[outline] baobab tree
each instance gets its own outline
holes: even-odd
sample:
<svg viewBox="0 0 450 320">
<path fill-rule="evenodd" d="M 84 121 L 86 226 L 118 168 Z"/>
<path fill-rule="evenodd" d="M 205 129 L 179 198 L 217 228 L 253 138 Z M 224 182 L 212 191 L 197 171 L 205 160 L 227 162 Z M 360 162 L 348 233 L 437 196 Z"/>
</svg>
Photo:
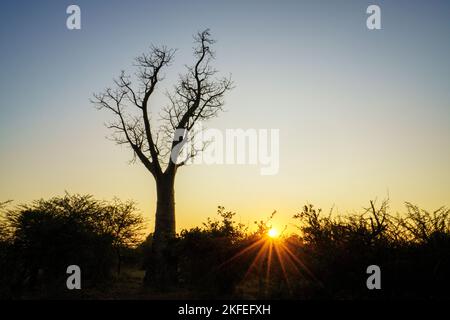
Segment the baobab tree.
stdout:
<svg viewBox="0 0 450 320">
<path fill-rule="evenodd" d="M 194 35 L 194 63 L 185 70 L 171 91 L 167 91 L 167 106 L 152 106 L 152 98 L 159 84 L 163 79 L 163 70 L 169 66 L 174 58 L 175 50 L 162 46 L 152 46 L 149 52 L 136 57 L 134 65 L 137 71 L 132 76 L 122 71 L 118 78 L 114 80 L 114 87 L 94 95 L 93 103 L 100 109 L 104 109 L 112 113 L 115 120 L 106 126 L 112 130 L 112 139 L 119 144 L 128 145 L 133 153 L 133 160 L 139 159 L 153 177 L 156 185 L 157 197 L 154 231 L 152 245 L 152 264 L 147 267 L 146 282 L 163 287 L 176 281 L 175 266 L 170 261 L 170 244 L 175 235 L 175 218 L 174 183 L 177 170 L 202 150 L 191 148 L 186 157 L 182 147 L 188 143 L 195 124 L 217 116 L 224 106 L 224 94 L 232 88 L 231 77 L 217 77 L 217 70 L 210 65 L 215 56 L 211 48 L 214 42 L 208 29 Z M 152 120 L 151 115 L 155 114 L 159 110 L 159 124 Z"/>
</svg>

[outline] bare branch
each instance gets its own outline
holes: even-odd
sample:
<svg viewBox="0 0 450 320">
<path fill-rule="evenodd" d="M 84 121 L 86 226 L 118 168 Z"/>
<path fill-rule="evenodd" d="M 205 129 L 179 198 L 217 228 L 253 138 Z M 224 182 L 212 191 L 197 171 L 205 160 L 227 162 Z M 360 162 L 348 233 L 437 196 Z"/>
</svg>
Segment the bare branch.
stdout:
<svg viewBox="0 0 450 320">
<path fill-rule="evenodd" d="M 142 54 L 135 59 L 134 65 L 137 70 L 134 77 L 127 75 L 123 70 L 114 82 L 115 89 L 108 88 L 102 93 L 94 95 L 93 103 L 100 109 L 106 109 L 112 113 L 116 120 L 106 125 L 112 132 L 112 140 L 119 144 L 128 144 L 134 152 L 132 157 L 138 157 L 152 174 L 157 178 L 163 174 L 162 165 L 167 165 L 165 172 L 174 173 L 178 167 L 187 162 L 183 160 L 178 166 L 172 159 L 172 151 L 181 149 L 179 143 L 187 143 L 187 134 L 198 121 L 213 118 L 223 109 L 225 93 L 232 88 L 232 82 L 230 78 L 214 78 L 218 71 L 211 67 L 211 63 L 214 58 L 214 54 L 211 48 L 215 42 L 210 36 L 209 30 L 205 30 L 194 37 L 195 46 L 194 51 L 195 60 L 193 65 L 187 68 L 185 74 L 180 76 L 178 83 L 174 88 L 172 92 L 167 94 L 169 104 L 161 109 L 160 116 L 162 123 L 158 128 L 153 128 L 150 115 L 150 99 L 158 84 L 163 78 L 162 70 L 171 64 L 176 50 L 164 46 L 158 47 L 152 46 L 149 52 Z M 186 130 L 186 134 L 175 142 L 175 131 L 180 130 Z M 192 152 L 192 157 L 204 148 Z"/>
</svg>

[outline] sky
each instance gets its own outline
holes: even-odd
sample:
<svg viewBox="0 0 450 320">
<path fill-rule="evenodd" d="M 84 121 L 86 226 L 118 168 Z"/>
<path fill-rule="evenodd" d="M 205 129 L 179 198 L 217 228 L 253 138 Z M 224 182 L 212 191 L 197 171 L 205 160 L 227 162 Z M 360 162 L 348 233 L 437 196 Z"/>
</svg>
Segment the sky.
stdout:
<svg viewBox="0 0 450 320">
<path fill-rule="evenodd" d="M 291 218 L 306 203 L 339 213 L 356 212 L 369 205 L 369 200 L 390 198 L 392 211 L 401 213 L 405 200 L 433 211 L 450 200 L 450 1 L 255 1 L 27 1 L 2 1 L 0 15 L 0 201 L 11 199 L 18 203 L 70 193 L 89 193 L 100 199 L 134 199 L 152 227 L 156 200 L 153 178 L 140 163 L 130 164 L 131 154 L 127 147 L 115 145 L 105 138 L 109 133 L 103 124 L 112 118 L 106 113 L 97 111 L 89 102 L 92 94 L 112 85 L 112 80 L 122 69 L 133 73 L 132 58 L 148 50 L 150 44 L 164 44 L 177 50 L 175 61 L 166 72 L 166 77 L 152 106 L 155 117 L 166 102 L 162 93 L 173 86 L 185 65 L 192 63 L 192 34 L 209 27 L 216 41 L 214 66 L 225 75 L 231 74 L 236 87 L 226 97 L 226 112 L 206 124 L 211 129 L 280 129 L 280 171 L 275 175 L 263 176 L 256 165 L 198 165 L 182 167 L 177 174 L 175 191 L 178 230 L 195 226 L 214 216 L 218 205 L 237 212 L 236 220 L 249 225 L 277 210 L 274 225 L 280 228 L 293 222 Z M 366 27 L 367 7 L 373 3 L 381 8 L 381 30 L 370 30 Z M 68 30 L 66 8 L 75 3 L 81 8 L 81 30 Z"/>
</svg>

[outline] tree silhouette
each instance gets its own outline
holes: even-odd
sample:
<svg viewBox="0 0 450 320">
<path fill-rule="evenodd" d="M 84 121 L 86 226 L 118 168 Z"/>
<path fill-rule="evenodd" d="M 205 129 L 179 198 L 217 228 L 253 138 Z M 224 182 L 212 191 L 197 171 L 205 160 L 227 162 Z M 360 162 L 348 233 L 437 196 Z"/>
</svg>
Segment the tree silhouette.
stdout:
<svg viewBox="0 0 450 320">
<path fill-rule="evenodd" d="M 175 236 L 175 218 L 174 181 L 178 169 L 199 152 L 201 148 L 192 148 L 185 158 L 181 157 L 185 145 L 189 142 L 192 129 L 197 122 L 215 117 L 221 111 L 224 104 L 224 95 L 232 86 L 231 78 L 216 78 L 217 71 L 210 65 L 215 56 L 211 48 L 214 42 L 208 29 L 194 35 L 194 65 L 186 67 L 186 73 L 180 76 L 171 93 L 167 93 L 169 104 L 161 109 L 161 124 L 157 126 L 151 121 L 150 110 L 151 99 L 158 84 L 162 79 L 162 70 L 170 65 L 174 57 L 175 51 L 164 46 L 152 46 L 149 53 L 143 54 L 135 59 L 136 73 L 134 77 L 128 75 L 123 71 L 115 82 L 115 87 L 106 89 L 103 93 L 95 94 L 92 101 L 98 108 L 111 111 L 115 117 L 116 121 L 106 126 L 113 131 L 112 138 L 119 144 L 126 144 L 132 149 L 134 161 L 137 157 L 154 178 L 157 191 L 157 199 L 155 223 L 152 246 L 152 265 L 148 267 L 145 281 L 163 287 L 176 280 L 175 275 L 176 267 L 170 262 L 169 245 Z"/>
</svg>

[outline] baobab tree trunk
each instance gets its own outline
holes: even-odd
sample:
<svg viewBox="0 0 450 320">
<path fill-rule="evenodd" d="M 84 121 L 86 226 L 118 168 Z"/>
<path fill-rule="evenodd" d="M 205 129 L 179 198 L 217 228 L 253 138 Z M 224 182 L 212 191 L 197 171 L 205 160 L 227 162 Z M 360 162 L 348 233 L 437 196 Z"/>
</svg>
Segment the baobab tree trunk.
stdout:
<svg viewBox="0 0 450 320">
<path fill-rule="evenodd" d="M 174 186 L 175 174 L 164 173 L 161 177 L 156 179 L 157 191 L 157 202 L 155 222 L 155 228 L 153 236 L 151 256 L 150 262 L 147 266 L 145 280 L 147 284 L 160 290 L 163 290 L 175 284 L 177 280 L 176 269 L 177 271 L 177 264 L 173 246 L 176 234 L 175 229 L 175 213 Z"/>
</svg>

